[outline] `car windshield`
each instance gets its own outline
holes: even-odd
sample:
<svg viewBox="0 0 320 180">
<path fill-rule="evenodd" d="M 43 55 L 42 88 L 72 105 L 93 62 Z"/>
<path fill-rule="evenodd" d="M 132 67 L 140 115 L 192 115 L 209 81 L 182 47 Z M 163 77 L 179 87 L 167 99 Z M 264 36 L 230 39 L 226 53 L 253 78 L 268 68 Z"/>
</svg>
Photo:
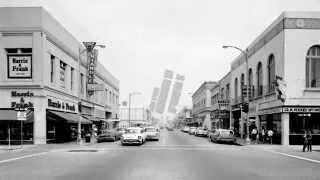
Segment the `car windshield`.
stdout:
<svg viewBox="0 0 320 180">
<path fill-rule="evenodd" d="M 140 129 L 126 129 L 125 133 L 128 134 L 140 133 Z"/>
<path fill-rule="evenodd" d="M 154 128 L 145 128 L 146 132 L 156 132 L 156 129 Z"/>
</svg>

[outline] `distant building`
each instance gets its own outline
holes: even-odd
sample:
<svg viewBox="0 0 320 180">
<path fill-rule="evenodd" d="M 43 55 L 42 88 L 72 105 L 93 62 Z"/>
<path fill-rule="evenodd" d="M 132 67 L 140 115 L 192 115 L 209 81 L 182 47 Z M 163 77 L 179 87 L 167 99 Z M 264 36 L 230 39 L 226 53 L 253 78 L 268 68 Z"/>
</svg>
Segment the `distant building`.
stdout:
<svg viewBox="0 0 320 180">
<path fill-rule="evenodd" d="M 119 127 L 125 127 L 134 126 L 147 125 L 151 124 L 151 113 L 149 109 L 145 108 L 130 108 L 130 118 L 129 115 L 129 108 L 124 108 L 124 107 L 119 109 L 120 119 Z"/>
<path fill-rule="evenodd" d="M 171 98 L 170 103 L 168 107 L 168 113 L 172 113 L 175 114 L 176 112 L 176 107 L 178 104 L 180 99 L 181 93 L 183 87 L 183 83 L 185 79 L 185 77 L 181 75 L 177 74 L 173 86 L 171 94 Z"/>
<path fill-rule="evenodd" d="M 159 96 L 156 107 L 156 112 L 162 114 L 164 113 L 170 88 L 173 76 L 173 71 L 167 70 L 166 70 L 164 74 L 164 78 L 162 82 Z"/>
<path fill-rule="evenodd" d="M 155 108 L 159 94 L 160 88 L 156 87 L 153 89 L 153 91 L 151 99 L 150 107 L 149 107 L 151 112 L 152 112 L 156 109 Z"/>
</svg>

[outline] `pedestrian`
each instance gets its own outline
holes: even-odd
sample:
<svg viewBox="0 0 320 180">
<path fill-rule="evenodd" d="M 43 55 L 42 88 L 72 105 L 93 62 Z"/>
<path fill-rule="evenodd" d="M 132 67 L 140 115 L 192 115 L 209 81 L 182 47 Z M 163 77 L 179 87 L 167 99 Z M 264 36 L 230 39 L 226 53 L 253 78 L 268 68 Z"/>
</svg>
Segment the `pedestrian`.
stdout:
<svg viewBox="0 0 320 180">
<path fill-rule="evenodd" d="M 251 132 L 251 136 L 253 144 L 255 142 L 256 142 L 257 133 L 257 129 L 254 127 Z"/>
<path fill-rule="evenodd" d="M 272 144 L 273 142 L 272 143 L 273 137 L 273 131 L 271 128 L 269 131 L 268 129 L 267 136 L 268 134 L 269 143 Z"/>
<path fill-rule="evenodd" d="M 265 139 L 266 137 L 265 136 L 266 134 L 264 126 L 263 126 L 261 131 L 261 135 L 262 143 L 264 144 L 265 143 Z"/>
<path fill-rule="evenodd" d="M 304 131 L 303 140 L 303 151 L 304 153 L 307 146 L 308 142 L 307 136 L 307 132 L 305 131 Z"/>
<path fill-rule="evenodd" d="M 311 131 L 309 130 L 306 136 L 307 138 L 307 151 L 312 152 L 312 138 Z"/>
</svg>

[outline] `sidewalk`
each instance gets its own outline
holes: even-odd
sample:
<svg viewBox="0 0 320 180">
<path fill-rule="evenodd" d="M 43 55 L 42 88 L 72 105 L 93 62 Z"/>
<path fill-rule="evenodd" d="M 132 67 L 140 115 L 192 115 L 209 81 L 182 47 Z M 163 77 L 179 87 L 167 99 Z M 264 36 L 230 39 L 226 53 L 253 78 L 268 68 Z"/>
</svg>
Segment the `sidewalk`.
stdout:
<svg viewBox="0 0 320 180">
<path fill-rule="evenodd" d="M 302 145 L 280 145 L 262 144 L 251 144 L 246 146 L 249 147 L 266 151 L 273 152 L 289 156 L 293 156 L 311 159 L 313 160 L 320 161 L 320 145 L 313 145 L 312 148 L 312 152 L 303 152 L 302 149 Z"/>
</svg>

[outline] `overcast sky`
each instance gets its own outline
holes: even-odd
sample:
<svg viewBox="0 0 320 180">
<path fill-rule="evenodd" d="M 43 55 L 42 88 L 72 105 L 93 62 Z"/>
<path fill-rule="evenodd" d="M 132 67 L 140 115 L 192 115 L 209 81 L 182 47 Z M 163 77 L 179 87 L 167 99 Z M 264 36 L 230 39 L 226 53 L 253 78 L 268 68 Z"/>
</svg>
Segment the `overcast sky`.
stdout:
<svg viewBox="0 0 320 180">
<path fill-rule="evenodd" d="M 269 25 L 284 11 L 320 11 L 320 0 L 185 0 L 50 0 L 0 0 L 0 6 L 43 6 L 53 16 L 70 32 L 80 41 L 97 41 L 108 46 L 100 51 L 99 61 L 120 81 L 120 101 L 127 101 L 129 92 L 138 91 L 143 95 L 134 96 L 133 101 L 135 106 L 149 106 L 153 86 L 160 86 L 164 70 L 169 69 L 177 73 L 183 74 L 186 78 L 181 98 L 180 105 L 191 104 L 190 92 L 194 92 L 203 81 L 217 81 L 230 70 L 230 63 L 239 53 L 233 49 L 221 49 L 222 44 L 235 45 L 244 49 Z"/>
</svg>

